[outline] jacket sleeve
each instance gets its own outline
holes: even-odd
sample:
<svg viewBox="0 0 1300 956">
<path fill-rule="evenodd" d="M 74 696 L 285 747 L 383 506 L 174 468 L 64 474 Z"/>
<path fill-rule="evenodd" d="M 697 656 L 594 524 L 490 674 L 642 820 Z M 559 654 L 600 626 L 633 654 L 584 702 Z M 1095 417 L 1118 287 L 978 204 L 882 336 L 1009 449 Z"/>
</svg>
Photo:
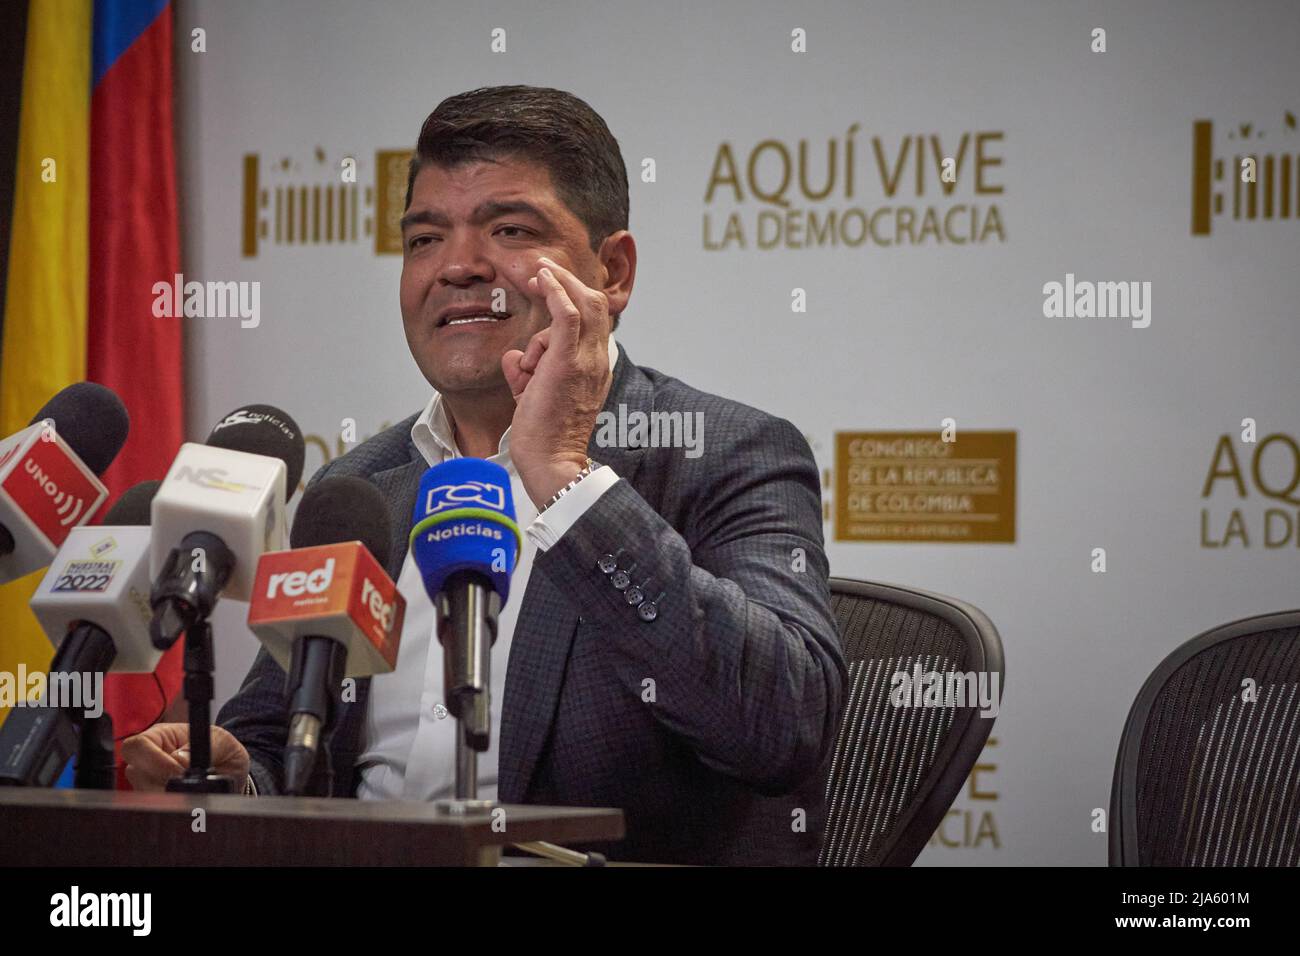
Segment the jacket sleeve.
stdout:
<svg viewBox="0 0 1300 956">
<path fill-rule="evenodd" d="M 705 765 L 740 780 L 767 796 L 788 793 L 816 771 L 835 740 L 847 677 L 830 600 L 817 467 L 805 439 L 791 423 L 766 416 L 742 430 L 737 440 L 709 455 L 708 467 L 693 466 L 703 477 L 682 491 L 691 501 L 682 522 L 685 538 L 623 479 L 611 487 L 538 559 L 535 566 L 571 597 L 586 623 L 598 625 L 615 649 L 615 671 L 624 692 L 640 694 L 654 681 L 653 713 L 662 724 L 685 741 Z M 653 615 L 631 604 L 597 563 L 604 555 L 616 555 L 620 566 L 636 565 L 629 577 L 655 606 Z"/>
<path fill-rule="evenodd" d="M 250 772 L 260 796 L 277 795 L 283 792 L 283 753 L 288 731 L 288 716 L 285 698 L 286 674 L 263 647 L 258 653 L 238 692 L 221 709 L 215 722 L 234 735 L 250 754 Z"/>
</svg>

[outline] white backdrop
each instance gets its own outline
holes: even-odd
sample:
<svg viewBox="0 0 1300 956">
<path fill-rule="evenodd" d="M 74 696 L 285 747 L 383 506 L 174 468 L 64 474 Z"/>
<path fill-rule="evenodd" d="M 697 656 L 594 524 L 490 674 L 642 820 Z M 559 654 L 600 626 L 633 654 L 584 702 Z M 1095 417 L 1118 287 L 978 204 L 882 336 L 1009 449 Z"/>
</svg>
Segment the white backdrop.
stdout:
<svg viewBox="0 0 1300 956">
<path fill-rule="evenodd" d="M 255 330 L 225 318 L 187 319 L 190 436 L 199 441 L 221 413 L 250 400 L 278 404 L 332 447 L 347 417 L 364 437 L 418 409 L 428 391 L 406 348 L 397 303 L 400 257 L 376 254 L 372 237 L 304 245 L 275 241 L 275 189 L 338 182 L 341 157 L 357 157 L 359 216 L 373 215 L 376 151 L 411 148 L 424 118 L 443 97 L 480 86 L 520 82 L 569 90 L 593 105 L 619 140 L 629 172 L 639 280 L 617 335 L 635 361 L 792 420 L 809 436 L 822 467 L 833 470 L 836 432 L 938 429 L 951 416 L 961 428 L 1017 432 L 1015 542 L 999 544 L 837 542 L 825 525 L 832 568 L 838 575 L 914 585 L 961 597 L 983 609 L 1000 629 L 1007 655 L 1006 698 L 979 770 L 924 864 L 1104 864 L 1107 837 L 1092 830 L 1092 809 L 1107 806 L 1116 747 L 1127 710 L 1143 680 L 1167 652 L 1202 630 L 1241 616 L 1296 607 L 1297 535 L 1273 549 L 1260 540 L 1264 509 L 1276 505 L 1299 524 L 1300 508 L 1266 501 L 1251 481 L 1241 420 L 1255 418 L 1259 435 L 1298 435 L 1297 218 L 1233 218 L 1234 156 L 1300 154 L 1293 113 L 1300 109 L 1300 6 L 1289 3 L 816 3 L 518 4 L 247 2 L 189 0 L 178 9 L 179 110 L 185 278 L 261 281 L 261 322 Z M 767 203 L 706 190 L 723 142 L 741 166 L 762 141 L 810 142 L 810 186 L 824 178 L 827 143 L 856 125 L 855 193 L 812 202 L 790 191 L 799 210 L 911 208 L 996 205 L 1002 230 L 981 241 L 757 248 L 753 227 Z M 909 164 L 891 198 L 880 181 L 873 137 L 891 171 L 905 137 L 936 137 L 948 153 L 983 131 L 995 193 L 977 193 L 973 165 L 964 166 L 951 196 L 941 194 L 932 164 L 919 193 Z M 1043 285 L 1077 279 L 1151 282 L 1151 326 L 1140 330 L 1123 319 L 1045 318 Z M 1207 235 L 1192 235 L 1193 129 L 1199 120 L 1213 122 L 1213 157 L 1227 163 L 1223 207 Z M 256 648 L 236 626 L 245 608 L 228 604 L 219 619 L 219 699 L 234 692 Z M 1247 473 L 1245 500 L 1224 480 L 1201 498 L 1220 435 L 1229 435 Z M 255 256 L 243 255 L 248 155 L 269 195 Z M 1214 540 L 1239 506 L 1251 544 L 1208 548 L 1201 540 L 1202 507 Z M 1265 451 L 1264 483 L 1285 488 L 1291 467 L 1283 441 Z M 714 249 L 733 210 L 751 231 L 745 248 Z M 756 169 L 768 188 L 779 176 L 772 148 Z M 807 311 L 791 312 L 793 289 L 806 290 Z M 1093 572 L 1093 548 L 1106 549 L 1107 572 Z M 491 52 L 493 29 L 505 30 L 506 53 Z M 806 30 L 806 53 L 791 51 L 793 30 Z M 1093 52 L 1095 27 L 1106 30 L 1106 52 Z M 317 446 L 308 450 L 308 474 L 324 460 Z M 644 159 L 654 159 L 655 182 L 642 182 Z M 204 30 L 205 52 L 192 51 L 194 28 Z"/>
</svg>

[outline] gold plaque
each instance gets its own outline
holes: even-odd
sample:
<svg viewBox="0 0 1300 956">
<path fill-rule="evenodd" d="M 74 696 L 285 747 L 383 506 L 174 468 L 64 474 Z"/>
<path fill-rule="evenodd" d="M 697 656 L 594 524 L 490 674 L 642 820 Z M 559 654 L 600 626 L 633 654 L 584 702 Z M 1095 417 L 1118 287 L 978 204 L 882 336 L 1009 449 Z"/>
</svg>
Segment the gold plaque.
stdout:
<svg viewBox="0 0 1300 956">
<path fill-rule="evenodd" d="M 956 543 L 1015 542 L 1015 517 L 1016 431 L 966 431 L 958 430 L 953 441 L 943 442 L 940 432 L 842 432 L 836 434 L 835 471 L 835 540 Z"/>
<path fill-rule="evenodd" d="M 412 150 L 376 150 L 376 209 L 375 254 L 402 254 L 402 240 L 400 220 L 404 212 L 409 166 Z"/>
</svg>

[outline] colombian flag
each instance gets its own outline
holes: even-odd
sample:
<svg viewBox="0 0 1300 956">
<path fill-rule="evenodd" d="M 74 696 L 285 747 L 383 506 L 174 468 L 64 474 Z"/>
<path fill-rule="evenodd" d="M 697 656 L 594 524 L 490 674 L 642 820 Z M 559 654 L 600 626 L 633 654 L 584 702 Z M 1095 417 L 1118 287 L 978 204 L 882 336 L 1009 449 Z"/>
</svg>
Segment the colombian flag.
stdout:
<svg viewBox="0 0 1300 956">
<path fill-rule="evenodd" d="M 16 150 L 0 162 L 13 161 L 12 228 L 9 233 L 0 366 L 0 436 L 20 430 L 51 395 L 72 382 L 89 379 L 111 387 L 124 401 L 132 420 L 128 442 L 104 477 L 112 499 L 139 481 L 163 477 L 183 438 L 182 343 L 179 319 L 153 317 L 153 284 L 181 273 L 173 128 L 173 11 L 168 0 L 28 0 Z M 153 723 L 179 691 L 181 679 L 181 644 L 177 644 L 152 675 L 112 675 L 105 681 L 106 705 L 119 740 Z M 0 586 L 0 670 L 47 668 L 53 649 L 26 606 L 42 574 Z"/>
</svg>

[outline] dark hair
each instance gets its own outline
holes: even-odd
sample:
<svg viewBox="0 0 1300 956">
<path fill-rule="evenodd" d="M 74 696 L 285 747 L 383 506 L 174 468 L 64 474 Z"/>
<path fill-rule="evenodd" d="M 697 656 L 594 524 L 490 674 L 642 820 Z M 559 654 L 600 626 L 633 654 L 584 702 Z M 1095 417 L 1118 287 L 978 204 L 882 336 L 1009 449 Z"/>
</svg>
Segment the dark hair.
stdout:
<svg viewBox="0 0 1300 956">
<path fill-rule="evenodd" d="M 516 85 L 481 88 L 444 99 L 424 122 L 410 162 L 406 206 L 410 205 L 414 181 L 420 169 L 429 164 L 449 169 L 470 162 L 514 158 L 534 162 L 547 169 L 557 195 L 587 230 L 590 247 L 596 253 L 606 236 L 628 227 L 629 200 L 627 174 L 619 146 L 603 119 L 584 100 L 558 89 Z"/>
</svg>

